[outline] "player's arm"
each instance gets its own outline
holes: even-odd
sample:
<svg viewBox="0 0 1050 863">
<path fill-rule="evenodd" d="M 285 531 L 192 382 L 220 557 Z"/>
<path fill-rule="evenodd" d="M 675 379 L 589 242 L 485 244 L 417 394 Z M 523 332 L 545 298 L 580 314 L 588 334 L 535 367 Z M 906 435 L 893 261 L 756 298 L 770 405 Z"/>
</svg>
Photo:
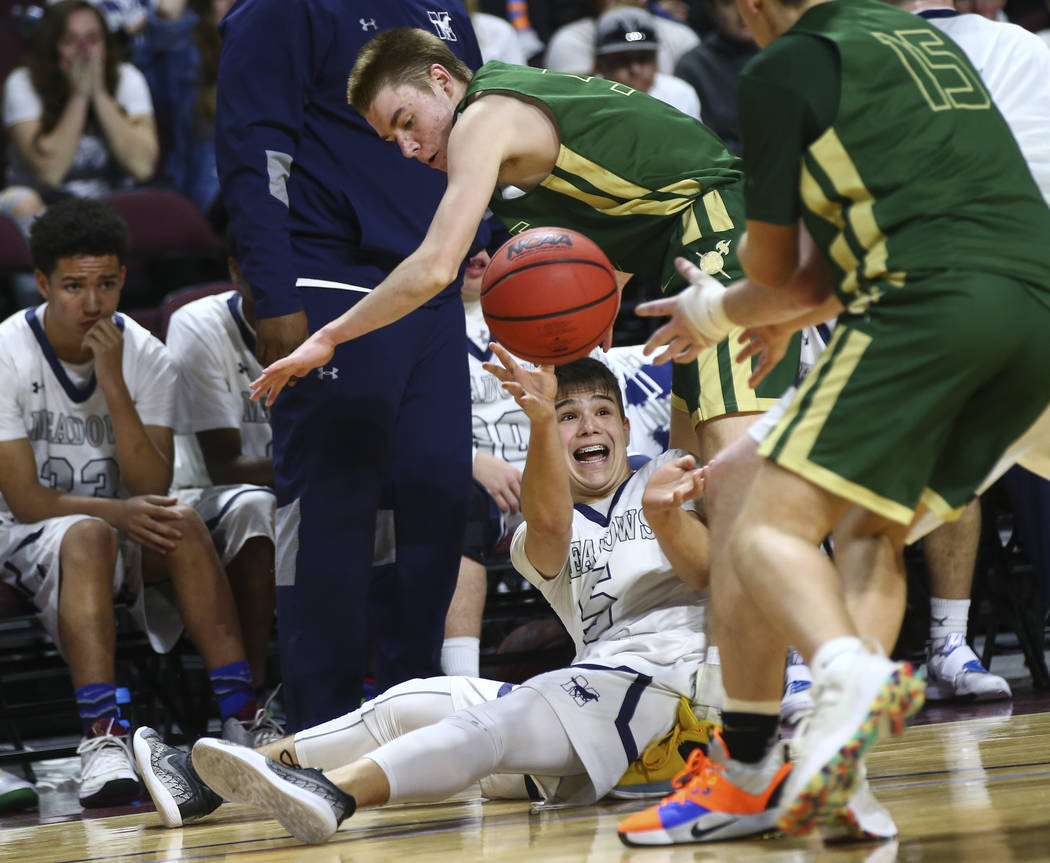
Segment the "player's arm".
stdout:
<svg viewBox="0 0 1050 863">
<path fill-rule="evenodd" d="M 398 265 L 378 286 L 346 312 L 320 329 L 289 357 L 264 369 L 264 375 L 252 383 L 255 399 L 268 393 L 266 404 L 271 404 L 286 382 L 328 362 L 337 345 L 396 321 L 435 296 L 455 279 L 468 252 L 495 188 L 503 161 L 514 154 L 520 145 L 514 138 L 515 126 L 508 121 L 506 108 L 491 109 L 486 98 L 471 106 L 455 125 L 449 137 L 447 160 L 448 185 L 424 239 L 418 248 Z"/>
<path fill-rule="evenodd" d="M 213 482 L 218 485 L 244 483 L 269 486 L 274 486 L 273 465 L 271 459 L 245 454 L 242 449 L 242 438 L 239 428 L 217 428 L 196 432 L 196 437 L 201 450 L 208 473 Z"/>
<path fill-rule="evenodd" d="M 521 484 L 521 511 L 526 524 L 525 553 L 532 566 L 546 578 L 553 578 L 562 570 L 568 555 L 572 533 L 573 503 L 565 461 L 565 449 L 558 431 L 558 412 L 556 406 L 557 382 L 551 365 L 532 370 L 523 368 L 500 346 L 494 343 L 493 350 L 503 367 L 487 362 L 484 367 L 497 377 L 530 419 L 529 446 Z"/>
<path fill-rule="evenodd" d="M 708 531 L 696 512 L 682 506 L 703 494 L 704 483 L 703 468 L 698 468 L 693 455 L 684 455 L 659 466 L 646 485 L 642 502 L 643 514 L 652 529 L 663 552 L 683 582 L 697 589 L 707 588 L 709 581 L 709 540 Z"/>
</svg>

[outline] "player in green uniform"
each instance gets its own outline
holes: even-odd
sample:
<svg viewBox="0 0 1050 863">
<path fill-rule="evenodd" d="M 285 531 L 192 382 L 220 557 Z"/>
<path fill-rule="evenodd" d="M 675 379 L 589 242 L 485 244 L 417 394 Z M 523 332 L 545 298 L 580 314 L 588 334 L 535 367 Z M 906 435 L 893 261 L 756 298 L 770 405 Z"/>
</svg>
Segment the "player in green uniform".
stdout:
<svg viewBox="0 0 1050 863">
<path fill-rule="evenodd" d="M 812 662 L 817 706 L 806 733 L 798 739 L 794 769 L 780 790 L 776 761 L 733 758 L 720 748 L 679 797 L 620 824 L 624 840 L 635 843 L 703 840 L 712 825 L 757 823 L 779 797 L 779 826 L 790 833 L 847 821 L 843 808 L 884 719 L 898 730 L 922 700 L 911 670 L 867 649 L 858 636 L 870 633 L 891 646 L 903 616 L 905 586 L 901 550 L 910 527 L 927 509 L 949 519 L 975 492 L 1002 455 L 1050 403 L 1050 216 L 1015 141 L 963 51 L 925 22 L 872 0 L 737 0 L 763 51 L 744 70 L 739 88 L 747 190 L 747 231 L 739 256 L 747 278 L 725 290 L 685 264 L 693 285 L 674 300 L 651 303 L 648 313 L 674 313 L 649 346 L 671 345 L 663 360 L 687 355 L 721 339 L 731 326 L 767 327 L 778 333 L 840 312 L 833 341 L 759 448 L 762 457 L 729 545 L 748 607 L 735 618 L 773 635 L 766 641 L 793 644 Z M 740 704 L 760 709 L 779 694 L 778 681 L 756 691 L 756 641 L 721 643 L 727 711 Z M 798 292 L 800 219 L 825 259 L 832 296 Z M 877 594 L 880 620 L 861 619 L 860 604 L 846 604 L 844 594 Z M 834 528 L 835 564 L 816 545 Z M 718 484 L 717 462 L 708 475 L 708 491 Z"/>
<path fill-rule="evenodd" d="M 377 35 L 362 51 L 349 80 L 349 98 L 381 136 L 398 143 L 405 155 L 449 173 L 449 185 L 422 246 L 353 309 L 315 334 L 300 350 L 266 370 L 257 387 L 272 399 L 290 376 L 300 376 L 326 360 L 332 346 L 390 322 L 429 299 L 454 278 L 479 222 L 489 207 L 513 233 L 548 224 L 580 231 L 601 246 L 620 273 L 620 287 L 633 273 L 657 275 L 667 293 L 685 286 L 672 261 L 684 254 L 727 284 L 740 275 L 735 248 L 743 226 L 743 185 L 739 162 L 704 125 L 642 92 L 599 78 L 574 76 L 492 62 L 473 74 L 432 33 L 404 28 Z M 732 362 L 727 339 L 675 373 L 671 445 L 692 450 L 705 460 L 734 438 L 794 382 L 798 367 L 798 344 L 756 392 L 748 383 L 749 372 Z"/>
</svg>

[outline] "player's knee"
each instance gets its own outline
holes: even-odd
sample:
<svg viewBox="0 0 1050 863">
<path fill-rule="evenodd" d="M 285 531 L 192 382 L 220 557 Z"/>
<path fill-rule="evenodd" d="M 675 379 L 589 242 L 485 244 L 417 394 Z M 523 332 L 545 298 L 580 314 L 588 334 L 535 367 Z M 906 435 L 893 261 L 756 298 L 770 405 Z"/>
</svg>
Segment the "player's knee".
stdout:
<svg viewBox="0 0 1050 863">
<path fill-rule="evenodd" d="M 115 564 L 119 548 L 117 531 L 104 520 L 96 518 L 87 518 L 79 521 L 67 530 L 62 540 L 60 554 L 63 569 L 74 567 L 79 571 L 95 571 L 111 573 Z"/>
</svg>

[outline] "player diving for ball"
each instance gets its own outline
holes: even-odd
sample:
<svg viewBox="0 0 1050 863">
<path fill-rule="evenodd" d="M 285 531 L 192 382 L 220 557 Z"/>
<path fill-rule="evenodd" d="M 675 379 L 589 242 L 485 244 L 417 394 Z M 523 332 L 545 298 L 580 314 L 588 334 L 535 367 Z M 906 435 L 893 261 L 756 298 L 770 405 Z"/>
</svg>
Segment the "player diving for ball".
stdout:
<svg viewBox="0 0 1050 863">
<path fill-rule="evenodd" d="M 665 293 L 675 293 L 687 284 L 673 263 L 683 255 L 727 283 L 740 277 L 736 246 L 745 224 L 741 165 L 714 133 L 694 119 L 645 94 L 609 80 L 491 62 L 473 74 L 437 37 L 420 29 L 404 28 L 381 32 L 362 49 L 349 78 L 348 99 L 384 139 L 397 143 L 404 155 L 448 173 L 448 185 L 422 244 L 365 298 L 317 332 L 290 356 L 268 367 L 252 387 L 270 403 L 287 383 L 328 362 L 336 345 L 393 322 L 438 294 L 456 276 L 481 220 L 489 207 L 513 234 L 539 225 L 571 228 L 595 240 L 619 272 L 620 288 L 633 273 L 659 277 Z M 748 384 L 749 370 L 730 361 L 733 335 L 673 372 L 671 446 L 692 451 L 704 461 L 735 438 L 796 379 L 799 340 L 756 391 Z"/>
<path fill-rule="evenodd" d="M 194 746 L 192 756 L 164 744 L 153 730 L 139 729 L 135 743 L 146 784 L 166 825 L 174 826 L 212 811 L 224 799 L 258 805 L 302 841 L 325 842 L 357 807 L 442 800 L 478 782 L 487 797 L 527 797 L 527 789 L 551 803 L 590 804 L 613 789 L 635 758 L 687 716 L 706 651 L 707 530 L 697 516 L 695 499 L 703 492 L 703 475 L 692 455 L 671 449 L 633 472 L 627 454 L 629 426 L 616 376 L 602 363 L 589 357 L 556 367 L 524 368 L 498 345 L 492 348 L 503 365 L 487 364 L 531 421 L 530 444 L 522 478 L 521 507 L 525 520 L 513 537 L 511 555 L 514 567 L 543 593 L 573 638 L 576 654 L 572 666 L 535 676 L 519 686 L 469 677 L 442 677 L 401 683 L 356 711 L 254 750 L 205 737 Z M 694 732 L 694 743 L 708 739 Z"/>
</svg>

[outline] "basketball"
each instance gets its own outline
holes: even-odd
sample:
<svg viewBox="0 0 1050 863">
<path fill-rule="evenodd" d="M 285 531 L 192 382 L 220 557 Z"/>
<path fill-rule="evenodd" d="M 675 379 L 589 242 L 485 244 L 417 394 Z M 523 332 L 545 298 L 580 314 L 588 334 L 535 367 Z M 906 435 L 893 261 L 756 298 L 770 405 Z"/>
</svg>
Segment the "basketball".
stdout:
<svg viewBox="0 0 1050 863">
<path fill-rule="evenodd" d="M 592 240 L 577 232 L 565 228 L 542 227 L 528 230 L 514 236 L 493 255 L 483 275 L 480 304 L 492 338 L 521 359 L 538 364 L 560 364 L 585 356 L 600 342 L 613 323 L 618 312 L 620 299 L 613 268 L 604 252 Z"/>
</svg>

